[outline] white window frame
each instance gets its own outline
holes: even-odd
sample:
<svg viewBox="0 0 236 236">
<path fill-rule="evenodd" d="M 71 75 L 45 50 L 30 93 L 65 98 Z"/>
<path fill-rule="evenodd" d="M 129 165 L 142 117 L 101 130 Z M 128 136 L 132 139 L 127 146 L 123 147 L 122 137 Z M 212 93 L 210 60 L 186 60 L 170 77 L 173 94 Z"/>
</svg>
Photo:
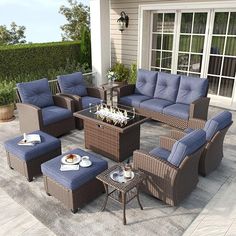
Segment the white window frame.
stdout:
<svg viewBox="0 0 236 236">
<path fill-rule="evenodd" d="M 194 2 L 187 2 L 189 3 L 183 2 L 169 3 L 161 2 L 157 4 L 143 4 L 139 5 L 138 30 L 138 55 L 137 62 L 138 68 L 144 68 L 149 69 L 150 63 L 150 55 L 147 59 L 147 51 L 150 52 L 151 42 L 150 38 L 148 43 L 146 38 L 144 37 L 148 34 L 143 35 L 144 22 L 145 18 L 149 15 L 150 20 L 150 12 L 155 11 L 183 11 L 183 9 L 187 11 L 200 11 L 204 9 L 208 11 L 214 10 L 215 11 L 232 11 L 232 7 L 236 9 L 236 0 L 228 1 L 224 1 Z M 230 106 L 236 107 L 236 74 L 235 76 L 235 80 L 232 97 L 228 99 L 224 97 L 229 102 Z M 204 56 L 202 64 L 205 68 L 202 71 L 201 77 L 207 77 L 206 66 L 208 66 L 207 61 L 209 64 L 209 57 L 210 59 L 209 53 L 206 54 L 209 56 Z M 214 24 L 210 22 L 214 21 L 214 14 L 209 13 L 207 23 L 212 25 Z M 207 50 L 210 50 L 211 40 L 207 40 L 209 44 L 204 44 Z M 176 19 L 180 21 L 176 25 L 180 27 L 181 19 Z M 210 29 L 208 25 L 208 31 L 213 30 L 213 26 Z M 175 47 L 179 45 L 176 39 Z M 213 95 L 209 97 L 220 97 L 220 95 L 216 96 Z M 173 64 L 172 64 L 174 69 L 178 67 Z M 149 35 L 151 35 L 151 29 L 149 29 Z M 174 62 L 177 63 L 177 59 L 175 58 Z M 152 25 L 150 21 L 149 19 L 149 25 Z M 145 61 L 145 55 L 147 60 Z M 209 35 L 209 32 L 206 33 Z M 179 39 L 179 37 L 176 38 Z M 175 73 L 175 71 L 172 72 Z"/>
</svg>

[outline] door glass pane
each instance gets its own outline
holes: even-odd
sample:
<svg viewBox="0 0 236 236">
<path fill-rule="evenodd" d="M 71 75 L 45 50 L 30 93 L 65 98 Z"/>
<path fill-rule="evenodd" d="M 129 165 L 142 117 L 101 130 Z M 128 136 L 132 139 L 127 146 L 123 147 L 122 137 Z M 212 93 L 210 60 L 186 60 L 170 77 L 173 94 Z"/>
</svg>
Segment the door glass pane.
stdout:
<svg viewBox="0 0 236 236">
<path fill-rule="evenodd" d="M 226 49 L 225 54 L 228 55 L 236 56 L 236 37 L 227 37 Z"/>
<path fill-rule="evenodd" d="M 221 78 L 221 82 L 220 87 L 219 95 L 228 97 L 232 97 L 233 88 L 234 84 L 234 80 L 232 79 L 225 78 Z"/>
<path fill-rule="evenodd" d="M 163 32 L 166 33 L 172 33 L 174 32 L 175 18 L 175 14 L 173 13 L 165 13 L 164 16 L 164 21 Z"/>
<path fill-rule="evenodd" d="M 229 35 L 236 35 L 236 12 L 231 12 L 230 16 L 230 20 L 228 32 Z"/>
<path fill-rule="evenodd" d="M 168 52 L 162 52 L 162 68 L 170 68 L 171 70 L 172 55 L 172 53 Z"/>
<path fill-rule="evenodd" d="M 200 74 L 194 73 L 189 73 L 188 76 L 196 77 L 200 77 Z"/>
<path fill-rule="evenodd" d="M 160 67 L 160 52 L 158 51 L 152 51 L 152 55 L 151 66 L 154 67 Z"/>
<path fill-rule="evenodd" d="M 220 75 L 221 68 L 222 58 L 223 57 L 214 56 L 210 56 L 208 71 L 208 74 L 219 75 Z"/>
<path fill-rule="evenodd" d="M 222 75 L 224 76 L 235 77 L 236 73 L 236 58 L 225 57 L 224 59 L 223 68 Z"/>
<path fill-rule="evenodd" d="M 178 58 L 178 70 L 181 70 L 188 71 L 188 64 L 189 58 L 189 54 L 185 54 L 179 53 Z"/>
<path fill-rule="evenodd" d="M 171 73 L 171 70 L 163 69 L 161 69 L 162 72 Z"/>
<path fill-rule="evenodd" d="M 213 34 L 225 34 L 226 32 L 227 23 L 228 19 L 228 14 L 230 13 L 226 12 L 216 12 L 215 15 L 214 26 L 213 30 Z"/>
<path fill-rule="evenodd" d="M 160 69 L 158 68 L 151 68 L 152 71 L 160 71 Z"/>
<path fill-rule="evenodd" d="M 177 74 L 182 75 L 187 75 L 187 72 L 177 71 Z"/>
<path fill-rule="evenodd" d="M 190 51 L 190 44 L 191 36 L 185 35 L 180 35 L 179 47 L 179 51 L 188 52 Z"/>
<path fill-rule="evenodd" d="M 161 49 L 161 35 L 157 34 L 153 34 L 152 39 L 152 49 Z"/>
<path fill-rule="evenodd" d="M 162 14 L 158 13 L 158 14 L 156 13 L 154 14 L 153 15 L 153 32 L 162 32 L 162 26 L 163 18 L 163 14 L 161 13 Z"/>
<path fill-rule="evenodd" d="M 192 41 L 191 52 L 203 53 L 204 41 L 204 36 L 192 36 Z"/>
<path fill-rule="evenodd" d="M 219 77 L 212 76 L 208 76 L 209 86 L 209 93 L 213 94 L 217 94 L 218 90 L 219 82 Z"/>
<path fill-rule="evenodd" d="M 196 55 L 192 54 L 190 60 L 190 66 L 189 70 L 192 72 L 200 72 L 201 70 L 202 56 L 200 55 Z"/>
<path fill-rule="evenodd" d="M 193 33 L 198 34 L 205 34 L 206 26 L 207 17 L 207 13 L 195 13 L 194 20 Z"/>
<path fill-rule="evenodd" d="M 212 41 L 211 52 L 209 53 L 214 54 L 218 54 L 223 55 L 224 48 L 225 38 L 225 37 L 218 36 L 214 36 L 212 37 Z"/>
<path fill-rule="evenodd" d="M 173 48 L 173 35 L 172 35 L 167 34 L 163 35 L 163 45 L 162 49 L 165 50 L 172 50 Z"/>
<path fill-rule="evenodd" d="M 193 13 L 182 13 L 181 22 L 181 28 L 180 32 L 183 33 L 191 33 L 192 29 L 192 23 L 193 17 Z"/>
</svg>

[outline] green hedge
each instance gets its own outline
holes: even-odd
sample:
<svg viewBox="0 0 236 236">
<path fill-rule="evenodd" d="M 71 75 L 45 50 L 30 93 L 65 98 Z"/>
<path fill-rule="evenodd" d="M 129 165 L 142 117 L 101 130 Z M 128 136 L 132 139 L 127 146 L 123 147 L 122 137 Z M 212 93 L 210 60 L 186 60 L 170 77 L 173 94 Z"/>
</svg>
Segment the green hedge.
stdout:
<svg viewBox="0 0 236 236">
<path fill-rule="evenodd" d="M 80 62 L 80 42 L 53 42 L 51 43 L 29 44 L 22 45 L 0 46 L 0 81 L 4 78 L 15 77 L 28 74 L 36 73 L 40 74 L 45 73 L 50 70 L 58 70 L 65 67 L 68 62 Z"/>
</svg>

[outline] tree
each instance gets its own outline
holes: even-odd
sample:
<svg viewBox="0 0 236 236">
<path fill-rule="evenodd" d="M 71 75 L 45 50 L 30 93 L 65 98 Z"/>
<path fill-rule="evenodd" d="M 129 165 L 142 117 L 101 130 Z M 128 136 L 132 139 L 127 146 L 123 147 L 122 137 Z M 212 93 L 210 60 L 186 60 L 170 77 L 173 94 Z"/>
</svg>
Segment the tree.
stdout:
<svg viewBox="0 0 236 236">
<path fill-rule="evenodd" d="M 87 26 L 82 26 L 81 29 L 81 63 L 88 63 L 89 68 L 91 68 L 91 38 L 90 31 Z"/>
<path fill-rule="evenodd" d="M 67 18 L 68 23 L 60 27 L 64 33 L 62 35 L 62 39 L 65 40 L 80 40 L 83 27 L 86 27 L 89 31 L 90 20 L 90 16 L 89 11 L 90 11 L 89 7 L 77 2 L 77 0 L 68 0 L 70 7 L 67 7 L 63 5 L 60 8 L 59 13 L 60 13 L 65 16 L 66 20 Z"/>
<path fill-rule="evenodd" d="M 12 28 L 8 29 L 7 29 L 6 25 L 0 25 L 0 45 L 21 44 L 22 44 L 26 43 L 25 36 L 25 30 L 26 30 L 25 26 L 19 26 L 14 22 L 12 22 L 10 26 Z"/>
</svg>

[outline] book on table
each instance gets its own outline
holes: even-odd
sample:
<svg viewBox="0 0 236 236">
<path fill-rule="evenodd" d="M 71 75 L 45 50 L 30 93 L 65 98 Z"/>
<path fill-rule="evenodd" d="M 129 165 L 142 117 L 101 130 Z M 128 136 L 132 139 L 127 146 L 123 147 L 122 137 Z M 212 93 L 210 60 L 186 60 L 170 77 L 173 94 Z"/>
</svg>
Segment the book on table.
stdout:
<svg viewBox="0 0 236 236">
<path fill-rule="evenodd" d="M 19 140 L 18 145 L 29 146 L 33 146 L 39 143 L 41 143 L 41 140 L 40 135 L 36 134 L 27 134 L 29 135 L 24 135 L 24 137 L 20 142 Z"/>
</svg>

